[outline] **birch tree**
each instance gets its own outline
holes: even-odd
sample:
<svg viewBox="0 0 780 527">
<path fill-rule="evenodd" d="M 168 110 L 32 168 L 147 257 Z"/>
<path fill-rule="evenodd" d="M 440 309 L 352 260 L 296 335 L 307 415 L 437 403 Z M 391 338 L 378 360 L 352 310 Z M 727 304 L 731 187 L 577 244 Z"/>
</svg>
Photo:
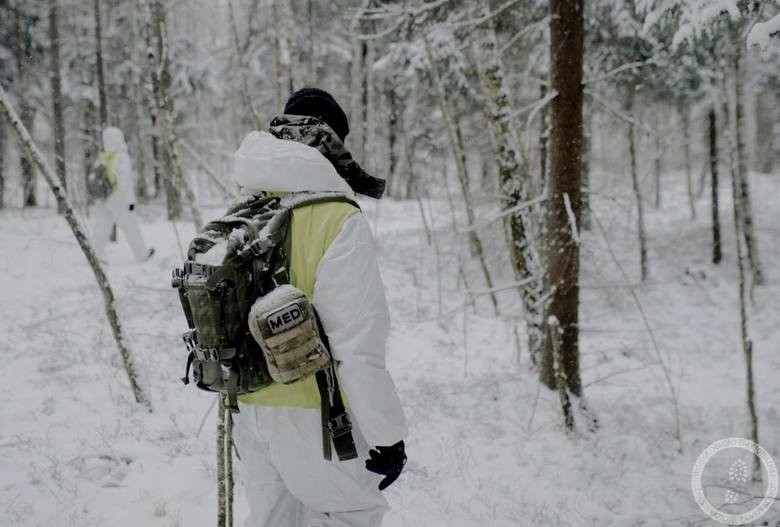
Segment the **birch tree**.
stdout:
<svg viewBox="0 0 780 527">
<path fill-rule="evenodd" d="M 529 350 L 535 362 L 541 360 L 545 299 L 543 278 L 538 253 L 534 244 L 532 228 L 526 210 L 519 210 L 519 206 L 530 199 L 529 187 L 531 178 L 522 155 L 516 130 L 511 121 L 513 111 L 512 102 L 506 82 L 489 5 L 486 3 L 472 11 L 475 16 L 484 20 L 475 27 L 473 49 L 478 61 L 477 68 L 485 106 L 488 126 L 498 168 L 499 186 L 504 196 L 503 203 L 506 208 L 516 210 L 509 216 L 510 248 L 515 276 L 518 281 L 524 308 L 524 316 L 527 327 Z"/>
<path fill-rule="evenodd" d="M 135 400 L 144 405 L 151 411 L 151 403 L 141 386 L 131 353 L 125 341 L 123 331 L 116 309 L 115 297 L 107 276 L 72 208 L 70 202 L 52 169 L 31 138 L 27 129 L 10 103 L 5 91 L 0 86 L 0 110 L 18 136 L 21 146 L 29 157 L 37 166 L 51 190 L 78 244 L 85 256 L 92 270 L 102 294 L 104 302 L 104 308 Z"/>
<path fill-rule="evenodd" d="M 157 131 L 165 169 L 163 175 L 167 198 L 169 220 L 175 220 L 181 215 L 181 201 L 179 190 L 183 192 L 188 203 L 195 228 L 199 230 L 203 223 L 194 192 L 190 184 L 185 178 L 179 157 L 179 141 L 174 128 L 174 109 L 170 91 L 172 81 L 170 71 L 165 9 L 160 0 L 153 0 L 151 7 L 151 28 L 150 35 L 154 43 L 154 47 L 150 46 L 148 52 L 152 79 L 153 95 L 153 106 L 152 110 Z"/>
<path fill-rule="evenodd" d="M 488 289 L 493 290 L 493 281 L 488 267 L 482 242 L 476 230 L 476 218 L 472 201 L 469 177 L 467 170 L 465 151 L 458 125 L 432 53 L 428 38 L 423 37 L 431 80 L 439 107 L 442 113 L 448 133 L 451 148 L 458 178 L 465 205 L 468 224 L 469 241 L 479 261 Z M 498 303 L 495 293 L 491 292 L 490 296 L 495 313 L 498 314 Z"/>
</svg>

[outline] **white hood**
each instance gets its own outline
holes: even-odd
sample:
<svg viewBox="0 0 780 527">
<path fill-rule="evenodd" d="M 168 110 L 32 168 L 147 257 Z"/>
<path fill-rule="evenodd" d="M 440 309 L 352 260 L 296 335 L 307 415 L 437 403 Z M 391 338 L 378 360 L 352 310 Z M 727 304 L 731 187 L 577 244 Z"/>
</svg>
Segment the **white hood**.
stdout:
<svg viewBox="0 0 780 527">
<path fill-rule="evenodd" d="M 107 127 L 102 131 L 103 147 L 105 151 L 115 151 L 119 153 L 128 153 L 128 148 L 123 133 L 119 128 L 113 127 Z"/>
<path fill-rule="evenodd" d="M 279 139 L 269 133 L 256 131 L 249 134 L 242 142 L 234 157 L 234 180 L 246 192 L 266 191 L 271 192 L 338 191 L 353 195 L 351 188 L 339 175 L 333 166 L 317 149 L 297 142 Z"/>
</svg>

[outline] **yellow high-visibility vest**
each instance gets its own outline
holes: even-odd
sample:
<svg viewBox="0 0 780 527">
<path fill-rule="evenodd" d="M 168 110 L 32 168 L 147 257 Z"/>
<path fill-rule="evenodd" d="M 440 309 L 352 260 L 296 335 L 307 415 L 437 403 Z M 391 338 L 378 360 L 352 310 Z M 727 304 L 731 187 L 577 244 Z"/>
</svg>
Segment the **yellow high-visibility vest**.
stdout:
<svg viewBox="0 0 780 527">
<path fill-rule="evenodd" d="M 358 208 L 348 203 L 338 202 L 325 202 L 294 209 L 293 213 L 290 234 L 290 283 L 302 291 L 311 303 L 316 281 L 316 272 L 321 259 L 339 234 L 345 222 L 353 215 L 359 212 Z M 297 407 L 320 409 L 320 396 L 314 375 L 291 384 L 274 384 L 256 392 L 239 396 L 238 400 L 244 403 L 265 406 Z"/>
</svg>

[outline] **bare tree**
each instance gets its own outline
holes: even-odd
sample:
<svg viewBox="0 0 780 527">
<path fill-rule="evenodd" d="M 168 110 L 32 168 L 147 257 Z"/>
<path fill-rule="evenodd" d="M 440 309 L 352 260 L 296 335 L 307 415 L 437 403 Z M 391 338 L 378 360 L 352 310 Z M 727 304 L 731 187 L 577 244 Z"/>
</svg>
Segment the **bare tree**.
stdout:
<svg viewBox="0 0 780 527">
<path fill-rule="evenodd" d="M 0 121 L 0 210 L 4 208 L 5 190 L 5 153 L 6 139 L 5 128 Z"/>
<path fill-rule="evenodd" d="M 199 230 L 203 222 L 198 208 L 194 191 L 184 175 L 179 156 L 179 141 L 174 128 L 174 112 L 173 101 L 170 96 L 171 80 L 165 9 L 161 0 L 153 0 L 151 7 L 151 28 L 150 35 L 155 46 L 149 46 L 149 61 L 152 74 L 153 102 L 152 108 L 164 164 L 163 178 L 166 190 L 169 220 L 177 219 L 181 213 L 181 201 L 179 190 L 183 192 L 188 204 L 194 225 Z"/>
<path fill-rule="evenodd" d="M 552 0 L 550 10 L 550 43 L 551 89 L 558 93 L 551 103 L 550 163 L 545 238 L 548 246 L 546 268 L 547 289 L 550 295 L 547 311 L 548 319 L 556 322 L 551 332 L 557 336 L 559 322 L 561 331 L 560 354 L 566 383 L 570 392 L 577 396 L 581 395 L 582 387 L 579 371 L 579 241 L 578 230 L 581 202 L 582 101 L 583 97 L 582 78 L 584 24 L 583 19 L 583 0 Z M 548 387 L 554 387 L 556 382 L 554 363 L 555 339 L 547 338 L 545 342 L 540 372 L 542 380 Z M 568 420 L 567 426 L 574 427 Z"/>
<path fill-rule="evenodd" d="M 682 146 L 684 155 L 684 159 L 686 178 L 686 183 L 688 202 L 692 220 L 696 218 L 695 199 L 695 195 L 692 171 L 690 149 L 690 118 L 687 107 L 679 108 L 681 119 L 681 126 L 683 134 L 683 142 Z"/>
<path fill-rule="evenodd" d="M 263 125 L 262 121 L 255 109 L 252 100 L 247 73 L 247 68 L 244 63 L 241 48 L 239 35 L 232 0 L 228 1 L 228 13 L 235 51 L 237 68 L 241 79 L 241 94 L 244 106 L 249 111 L 244 113 L 245 116 L 250 118 L 251 124 L 258 130 L 262 129 Z"/>
<path fill-rule="evenodd" d="M 719 158 L 718 147 L 717 118 L 715 108 L 713 104 L 708 113 L 708 134 L 709 160 L 711 179 L 711 215 L 712 219 L 713 253 L 712 260 L 714 264 L 719 264 L 722 258 L 718 194 L 719 187 L 718 174 L 718 162 Z"/>
<path fill-rule="evenodd" d="M 536 362 L 540 361 L 543 337 L 544 285 L 538 254 L 533 242 L 533 235 L 527 211 L 518 209 L 519 205 L 529 199 L 529 189 L 531 178 L 522 155 L 516 129 L 511 120 L 513 107 L 506 82 L 489 2 L 474 8 L 475 17 L 484 21 L 475 27 L 474 53 L 478 58 L 478 73 L 485 102 L 488 127 L 498 167 L 499 185 L 502 191 L 506 208 L 516 210 L 509 216 L 510 248 L 514 273 L 518 281 L 523 304 L 531 357 Z"/>
<path fill-rule="evenodd" d="M 482 242 L 476 230 L 476 219 L 471 195 L 470 184 L 466 163 L 466 157 L 459 128 L 432 54 L 428 40 L 424 37 L 425 48 L 431 79 L 439 106 L 447 128 L 459 183 L 464 200 L 469 228 L 469 238 L 471 246 L 478 259 L 488 288 L 493 290 L 493 281 L 487 263 Z M 498 303 L 495 293 L 491 292 L 490 296 L 495 313 L 498 314 Z"/>
<path fill-rule="evenodd" d="M 30 88 L 29 69 L 32 63 L 32 43 L 27 21 L 18 2 L 14 10 L 15 32 L 15 43 L 14 52 L 16 65 L 18 88 L 18 94 L 27 94 Z M 37 206 L 35 173 L 33 163 L 23 151 L 20 158 L 23 193 L 23 203 L 25 207 Z M 22 123 L 27 130 L 31 130 L 36 112 L 26 96 L 21 96 L 20 101 Z"/>
<path fill-rule="evenodd" d="M 55 163 L 56 174 L 65 191 L 67 191 L 67 186 L 65 152 L 65 132 L 63 112 L 63 104 L 61 82 L 60 49 L 58 10 L 58 0 L 49 0 L 49 25 L 50 57 L 51 61 L 50 68 L 51 94 L 52 98 Z"/>
<path fill-rule="evenodd" d="M 744 43 L 742 37 L 737 37 L 732 56 L 735 79 L 735 139 L 737 170 L 737 175 L 739 183 L 739 198 L 741 202 L 740 217 L 744 223 L 742 231 L 745 238 L 748 260 L 751 267 L 753 285 L 759 285 L 763 284 L 763 274 L 758 251 L 758 244 L 756 236 L 750 196 L 747 151 L 745 143 L 744 77 Z M 735 31 L 738 36 L 742 34 Z"/>
<path fill-rule="evenodd" d="M 0 110 L 15 131 L 23 148 L 29 157 L 37 166 L 51 190 L 75 238 L 86 258 L 94 274 L 103 296 L 105 311 L 131 387 L 136 402 L 142 403 L 151 410 L 151 403 L 144 392 L 140 384 L 130 351 L 125 342 L 119 318 L 116 310 L 114 293 L 100 262 L 91 246 L 87 237 L 77 219 L 73 209 L 64 191 L 53 171 L 31 138 L 28 131 L 11 105 L 5 91 L 0 86 Z"/>
<path fill-rule="evenodd" d="M 627 96 L 627 113 L 630 119 L 628 123 L 629 129 L 629 136 L 628 140 L 629 148 L 629 152 L 630 172 L 633 192 L 637 208 L 637 229 L 640 259 L 640 272 L 641 280 L 645 281 L 648 276 L 647 245 L 644 218 L 644 207 L 638 173 L 637 160 L 636 137 L 636 120 L 634 110 L 635 91 L 632 85 Z"/>
<path fill-rule="evenodd" d="M 98 93 L 98 104 L 99 124 L 101 129 L 105 128 L 108 124 L 108 115 L 106 91 L 105 78 L 105 71 L 102 46 L 102 26 L 101 19 L 100 0 L 94 0 L 93 7 L 93 11 L 95 27 L 96 64 Z"/>
</svg>

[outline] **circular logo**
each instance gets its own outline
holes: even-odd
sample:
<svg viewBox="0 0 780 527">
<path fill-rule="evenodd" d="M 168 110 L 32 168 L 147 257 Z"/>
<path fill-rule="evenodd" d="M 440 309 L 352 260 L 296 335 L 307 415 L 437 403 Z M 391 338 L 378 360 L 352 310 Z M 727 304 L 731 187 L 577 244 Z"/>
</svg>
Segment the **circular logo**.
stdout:
<svg viewBox="0 0 780 527">
<path fill-rule="evenodd" d="M 777 495 L 779 483 L 777 468 L 772 458 L 764 448 L 748 439 L 733 437 L 717 441 L 708 446 L 698 457 L 694 466 L 691 479 L 693 495 L 701 510 L 711 518 L 721 523 L 729 525 L 743 525 L 760 517 L 772 506 Z M 743 459 L 734 459 L 725 472 L 728 482 L 724 485 L 714 485 L 720 489 L 725 489 L 723 496 L 723 505 L 719 508 L 714 506 L 705 494 L 703 480 L 704 470 L 709 461 L 719 453 L 730 448 L 742 449 L 758 457 L 767 475 L 767 486 L 760 503 L 750 510 L 736 514 L 727 510 L 737 508 L 753 501 L 754 496 L 753 492 L 745 494 L 741 491 L 750 479 L 748 465 Z"/>
</svg>

